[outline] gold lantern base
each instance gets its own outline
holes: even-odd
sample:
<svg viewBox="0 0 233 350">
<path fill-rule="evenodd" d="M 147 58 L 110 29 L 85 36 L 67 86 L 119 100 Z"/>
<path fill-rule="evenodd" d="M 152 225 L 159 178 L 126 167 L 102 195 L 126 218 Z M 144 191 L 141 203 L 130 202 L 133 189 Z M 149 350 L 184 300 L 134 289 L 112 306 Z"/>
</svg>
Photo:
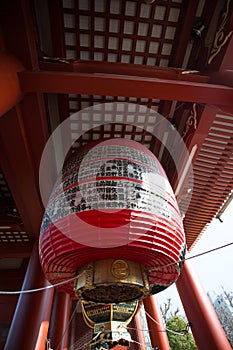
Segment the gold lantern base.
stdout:
<svg viewBox="0 0 233 350">
<path fill-rule="evenodd" d="M 74 292 L 79 299 L 100 303 L 115 303 L 126 302 L 141 299 L 149 294 L 149 285 L 146 272 L 143 266 L 135 262 L 119 259 L 115 260 L 112 259 L 100 260 L 89 263 L 78 270 L 77 274 L 79 275 L 75 282 Z"/>
<path fill-rule="evenodd" d="M 91 302 L 85 301 L 81 301 L 82 311 L 85 323 L 91 328 L 93 328 L 93 337 L 90 343 L 90 350 L 103 349 L 115 348 L 115 346 L 120 345 L 129 346 L 131 339 L 130 334 L 127 329 L 127 326 L 136 312 L 138 305 L 138 301 L 129 302 L 125 303 L 113 304 L 98 304 Z"/>
</svg>

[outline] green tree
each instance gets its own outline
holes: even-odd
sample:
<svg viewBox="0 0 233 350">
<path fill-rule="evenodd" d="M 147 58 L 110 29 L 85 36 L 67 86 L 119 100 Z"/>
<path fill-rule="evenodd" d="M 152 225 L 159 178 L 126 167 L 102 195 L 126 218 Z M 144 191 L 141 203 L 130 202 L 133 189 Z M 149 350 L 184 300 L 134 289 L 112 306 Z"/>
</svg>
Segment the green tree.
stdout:
<svg viewBox="0 0 233 350">
<path fill-rule="evenodd" d="M 175 308 L 177 309 L 175 310 L 172 309 L 171 298 L 168 298 L 166 303 L 165 301 L 163 304 L 163 306 L 160 306 L 161 314 L 162 312 L 163 319 L 165 323 L 165 325 L 167 321 L 173 316 L 174 316 L 178 315 L 179 311 L 179 308 Z"/>
<path fill-rule="evenodd" d="M 196 350 L 197 348 L 194 339 L 192 335 L 188 330 L 187 323 L 182 317 L 175 315 L 174 314 L 166 323 L 166 328 L 171 331 L 168 331 L 167 333 L 171 349 L 172 350 Z"/>
</svg>

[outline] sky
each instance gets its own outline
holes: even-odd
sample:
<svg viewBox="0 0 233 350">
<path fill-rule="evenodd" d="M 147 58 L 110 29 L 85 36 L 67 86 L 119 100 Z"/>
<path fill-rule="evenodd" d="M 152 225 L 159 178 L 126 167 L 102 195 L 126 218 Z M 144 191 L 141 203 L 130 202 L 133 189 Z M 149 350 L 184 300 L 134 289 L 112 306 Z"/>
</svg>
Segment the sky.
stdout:
<svg viewBox="0 0 233 350">
<path fill-rule="evenodd" d="M 227 247 L 190 260 L 206 292 L 210 291 L 214 291 L 218 294 L 222 294 L 223 288 L 228 291 L 233 291 L 233 279 L 232 275 L 233 263 L 233 244 Z M 192 256 L 232 242 L 233 242 L 233 200 L 222 215 L 221 218 L 223 220 L 222 224 L 218 219 L 214 218 L 201 238 L 190 252 L 188 256 Z M 178 307 L 183 312 L 183 308 L 177 291 L 175 285 L 172 285 L 164 291 L 157 294 L 158 300 L 161 306 L 166 302 L 168 298 L 171 298 L 172 310 L 174 310 Z"/>
</svg>

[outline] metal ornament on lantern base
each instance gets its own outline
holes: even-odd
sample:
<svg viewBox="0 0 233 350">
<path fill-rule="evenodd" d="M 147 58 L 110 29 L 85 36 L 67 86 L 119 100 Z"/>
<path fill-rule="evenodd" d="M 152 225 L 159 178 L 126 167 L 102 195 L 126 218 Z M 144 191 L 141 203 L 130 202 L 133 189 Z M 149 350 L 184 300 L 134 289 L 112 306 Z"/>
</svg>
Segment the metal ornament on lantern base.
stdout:
<svg viewBox="0 0 233 350">
<path fill-rule="evenodd" d="M 131 302 L 127 303 L 111 304 L 97 304 L 92 302 L 88 302 L 82 301 L 81 303 L 84 320 L 88 326 L 94 330 L 93 336 L 92 340 L 90 344 L 90 350 L 105 349 L 112 349 L 118 345 L 129 346 L 131 341 L 131 337 L 129 333 L 126 328 L 127 325 L 131 320 L 137 310 L 138 302 L 136 301 Z"/>
<path fill-rule="evenodd" d="M 80 275 L 75 282 L 74 290 L 77 297 L 82 300 L 105 303 L 119 303 L 123 301 L 127 302 L 129 301 L 138 300 L 148 295 L 150 288 L 146 272 L 143 266 L 138 263 L 132 261 L 120 259 L 115 260 L 113 259 L 107 259 L 105 260 L 99 260 L 88 264 L 78 270 L 77 275 Z"/>
</svg>

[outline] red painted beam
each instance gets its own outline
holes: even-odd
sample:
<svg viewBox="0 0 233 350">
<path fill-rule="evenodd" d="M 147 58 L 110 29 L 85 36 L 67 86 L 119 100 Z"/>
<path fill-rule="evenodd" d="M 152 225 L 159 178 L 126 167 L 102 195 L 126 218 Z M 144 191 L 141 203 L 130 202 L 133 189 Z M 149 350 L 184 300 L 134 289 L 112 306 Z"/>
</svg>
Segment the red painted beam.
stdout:
<svg viewBox="0 0 233 350">
<path fill-rule="evenodd" d="M 203 83 L 160 79 L 139 77 L 104 74 L 88 74 L 65 72 L 33 71 L 26 71 L 18 73 L 22 90 L 26 92 L 60 93 L 77 94 L 91 94 L 117 96 L 135 97 L 142 98 L 150 98 L 166 100 L 170 100 L 189 101 L 219 105 L 232 105 L 233 95 L 233 88 L 222 86 Z"/>
<path fill-rule="evenodd" d="M 169 79 L 200 82 L 204 83 L 209 81 L 209 77 L 195 73 L 187 73 L 187 71 L 183 69 L 177 68 L 154 66 L 149 66 L 138 64 L 133 64 L 114 62 L 108 62 L 89 60 L 90 61 L 82 60 L 62 60 L 52 61 L 44 59 L 45 60 L 40 61 L 40 69 L 43 71 L 58 71 L 63 72 L 88 73 L 98 73 L 119 75 L 147 77 L 154 78 Z"/>
<path fill-rule="evenodd" d="M 0 120 L 0 148 L 1 146 L 0 159 L 1 167 L 9 187 L 19 213 L 24 225 L 23 225 L 28 234 L 34 236 L 38 236 L 40 228 L 44 208 L 41 201 L 38 184 L 40 159 L 46 142 L 48 137 L 47 124 L 43 103 L 39 95 L 31 94 L 27 94 L 20 105 L 6 113 Z"/>
</svg>

